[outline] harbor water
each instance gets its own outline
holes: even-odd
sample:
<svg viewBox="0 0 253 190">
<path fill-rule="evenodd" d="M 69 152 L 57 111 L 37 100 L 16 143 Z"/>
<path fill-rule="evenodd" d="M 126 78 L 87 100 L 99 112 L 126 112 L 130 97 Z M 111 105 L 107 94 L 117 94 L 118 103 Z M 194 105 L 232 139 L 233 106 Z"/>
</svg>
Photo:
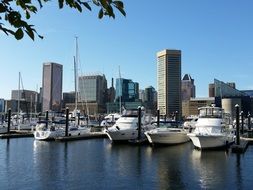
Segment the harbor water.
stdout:
<svg viewBox="0 0 253 190">
<path fill-rule="evenodd" d="M 107 139 L 96 139 L 82 140 L 70 142 L 49 142 L 37 141 L 32 138 L 19 138 L 15 139 L 0 139 L 0 186 L 2 190 L 9 189 L 23 189 L 32 190 L 57 189 L 61 190 L 66 189 L 151 189 L 245 189 L 251 189 L 253 185 L 252 175 L 253 161 L 253 146 L 249 146 L 247 150 L 244 154 L 237 154 L 222 150 L 218 151 L 199 151 L 194 149 L 192 143 L 188 143 L 180 145 L 163 147 L 141 146 L 136 146 L 124 144 L 113 144 Z"/>
</svg>

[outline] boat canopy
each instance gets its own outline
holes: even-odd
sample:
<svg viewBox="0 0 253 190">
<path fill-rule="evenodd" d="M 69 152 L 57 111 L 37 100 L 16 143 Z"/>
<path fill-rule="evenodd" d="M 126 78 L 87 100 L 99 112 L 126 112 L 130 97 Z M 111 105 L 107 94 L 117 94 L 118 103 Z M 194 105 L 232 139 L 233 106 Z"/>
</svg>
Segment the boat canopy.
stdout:
<svg viewBox="0 0 253 190">
<path fill-rule="evenodd" d="M 202 107 L 200 108 L 199 109 L 199 118 L 222 118 L 223 114 L 223 109 L 218 107 Z"/>
</svg>

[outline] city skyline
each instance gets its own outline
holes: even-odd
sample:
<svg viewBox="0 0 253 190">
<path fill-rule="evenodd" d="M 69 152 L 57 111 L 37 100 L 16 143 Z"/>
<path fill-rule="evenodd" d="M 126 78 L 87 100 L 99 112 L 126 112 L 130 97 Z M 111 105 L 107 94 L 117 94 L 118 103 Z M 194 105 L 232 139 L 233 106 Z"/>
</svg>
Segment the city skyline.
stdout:
<svg viewBox="0 0 253 190">
<path fill-rule="evenodd" d="M 204 2 L 199 0 L 189 2 L 185 0 L 179 2 L 160 0 L 154 4 L 147 3 L 143 0 L 136 2 L 130 2 L 124 1 L 127 14 L 126 18 L 117 13 L 115 20 L 106 18 L 101 20 L 97 19 L 97 11 L 80 13 L 75 13 L 70 9 L 58 10 L 56 3 L 52 1 L 30 20 L 36 27 L 38 32 L 46 38 L 42 40 L 38 39 L 34 42 L 26 37 L 24 40 L 18 41 L 1 33 L 0 36 L 1 52 L 0 98 L 11 99 L 11 90 L 18 89 L 18 71 L 23 77 L 24 89 L 38 91 L 42 84 L 42 63 L 47 62 L 56 62 L 63 65 L 63 92 L 74 91 L 74 79 L 73 58 L 75 50 L 75 36 L 78 36 L 80 60 L 81 67 L 78 72 L 85 74 L 98 72 L 105 74 L 110 86 L 110 79 L 119 77 L 119 65 L 122 77 L 130 79 L 139 83 L 141 89 L 152 85 L 157 90 L 156 63 L 156 52 L 166 49 L 178 49 L 182 51 L 182 75 L 188 73 L 195 79 L 196 91 L 196 97 L 208 97 L 208 84 L 213 82 L 214 78 L 228 82 L 235 82 L 237 89 L 242 90 L 253 89 L 253 85 L 251 81 L 251 72 L 253 68 L 251 51 L 253 47 L 251 19 L 253 15 L 251 9 L 253 2 L 247 0 L 242 3 L 234 0 L 214 1 L 208 0 Z"/>
</svg>

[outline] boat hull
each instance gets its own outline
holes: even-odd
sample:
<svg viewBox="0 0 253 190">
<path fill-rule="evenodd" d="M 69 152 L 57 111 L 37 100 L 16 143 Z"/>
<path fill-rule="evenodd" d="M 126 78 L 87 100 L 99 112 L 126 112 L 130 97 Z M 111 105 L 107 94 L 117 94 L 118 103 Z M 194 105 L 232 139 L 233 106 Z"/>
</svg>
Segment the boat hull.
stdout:
<svg viewBox="0 0 253 190">
<path fill-rule="evenodd" d="M 171 145 L 185 143 L 191 140 L 190 139 L 189 137 L 188 137 L 186 132 L 153 132 L 155 133 L 149 132 L 145 132 L 145 136 L 146 135 L 149 142 L 153 144 Z"/>
<path fill-rule="evenodd" d="M 64 131 L 35 131 L 34 134 L 34 138 L 37 140 L 53 140 L 58 137 L 63 136 L 64 136 Z"/>
<path fill-rule="evenodd" d="M 107 130 L 105 131 L 110 140 L 115 142 L 120 141 L 125 141 L 137 139 L 138 135 L 138 130 L 134 129 L 125 129 L 123 130 Z"/>
<path fill-rule="evenodd" d="M 193 143 L 194 146 L 199 149 L 211 149 L 224 148 L 228 146 L 234 142 L 234 140 L 233 136 L 229 136 L 215 135 L 199 135 L 191 133 L 192 134 L 188 134 L 188 135 Z"/>
</svg>

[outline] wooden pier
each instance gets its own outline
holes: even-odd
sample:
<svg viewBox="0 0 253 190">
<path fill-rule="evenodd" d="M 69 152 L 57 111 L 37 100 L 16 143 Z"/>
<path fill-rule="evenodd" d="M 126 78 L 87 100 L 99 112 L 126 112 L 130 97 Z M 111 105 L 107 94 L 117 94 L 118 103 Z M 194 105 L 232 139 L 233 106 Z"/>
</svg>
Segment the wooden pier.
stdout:
<svg viewBox="0 0 253 190">
<path fill-rule="evenodd" d="M 243 140 L 241 137 L 241 141 L 239 145 L 235 144 L 234 143 L 231 147 L 232 152 L 235 153 L 244 153 L 246 150 L 248 146 L 248 141 L 247 140 Z"/>
<path fill-rule="evenodd" d="M 105 138 L 108 136 L 103 132 L 91 132 L 89 133 L 77 136 L 68 136 L 58 137 L 54 139 L 57 141 L 70 141 L 79 140 L 88 139 L 101 138 Z"/>
<path fill-rule="evenodd" d="M 33 131 L 28 130 L 30 131 L 22 130 L 23 131 L 19 130 L 12 130 L 14 131 L 10 131 L 10 133 L 8 133 L 0 134 L 0 138 L 2 139 L 17 138 L 33 137 L 34 135 L 33 136 Z"/>
</svg>

